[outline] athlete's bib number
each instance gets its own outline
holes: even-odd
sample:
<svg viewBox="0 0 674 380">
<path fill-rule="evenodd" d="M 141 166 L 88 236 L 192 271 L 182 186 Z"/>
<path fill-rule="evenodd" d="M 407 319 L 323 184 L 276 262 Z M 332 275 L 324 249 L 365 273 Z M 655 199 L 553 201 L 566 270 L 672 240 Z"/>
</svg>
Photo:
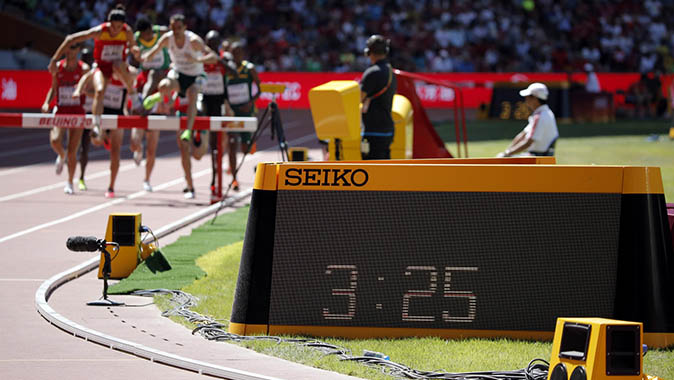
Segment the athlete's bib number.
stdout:
<svg viewBox="0 0 674 380">
<path fill-rule="evenodd" d="M 58 89 L 58 106 L 80 106 L 80 98 L 71 98 L 75 88 L 74 86 L 60 86 Z"/>
<path fill-rule="evenodd" d="M 101 55 L 101 60 L 111 62 L 119 61 L 123 59 L 123 53 L 126 46 L 119 44 L 114 45 L 105 45 L 102 50 Z"/>
<path fill-rule="evenodd" d="M 245 83 L 241 83 L 237 84 L 233 84 L 227 86 L 228 97 L 230 104 L 237 105 L 248 103 L 250 100 L 249 84 Z"/>
<path fill-rule="evenodd" d="M 224 80 L 223 76 L 221 72 L 207 72 L 206 75 L 207 76 L 206 81 L 206 85 L 203 91 L 204 94 L 211 95 L 220 95 L 224 94 Z"/>
<path fill-rule="evenodd" d="M 150 61 L 143 63 L 143 67 L 147 69 L 158 69 L 163 67 L 164 65 L 164 53 L 162 52 L 158 52 L 158 53 L 154 55 Z"/>
<path fill-rule="evenodd" d="M 108 85 L 104 94 L 103 105 L 107 108 L 117 109 L 121 109 L 123 104 L 124 88 L 120 86 Z"/>
</svg>

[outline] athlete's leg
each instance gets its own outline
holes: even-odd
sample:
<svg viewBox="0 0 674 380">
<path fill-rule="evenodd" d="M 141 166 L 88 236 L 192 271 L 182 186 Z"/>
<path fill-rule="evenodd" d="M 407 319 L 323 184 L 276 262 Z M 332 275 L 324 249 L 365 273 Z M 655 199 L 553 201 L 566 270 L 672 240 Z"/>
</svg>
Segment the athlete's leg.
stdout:
<svg viewBox="0 0 674 380">
<path fill-rule="evenodd" d="M 101 145 L 103 142 L 101 138 L 100 123 L 101 125 L 101 115 L 103 111 L 103 102 L 104 94 L 108 84 L 108 80 L 100 70 L 95 70 L 93 76 L 94 97 L 92 104 L 92 113 L 94 117 L 93 127 L 91 135 L 92 135 L 92 142 L 96 145 Z"/>
<path fill-rule="evenodd" d="M 64 149 L 62 144 L 63 136 L 65 132 L 65 128 L 54 127 L 50 130 L 49 137 L 50 145 L 54 151 L 61 159 L 65 160 L 66 156 L 66 153 Z"/>
<path fill-rule="evenodd" d="M 194 123 L 197 112 L 197 102 L 199 87 L 196 83 L 193 84 L 187 89 L 186 94 L 188 101 L 187 118 L 188 116 L 187 125 L 187 130 L 193 130 Z"/>
<path fill-rule="evenodd" d="M 115 182 L 119 169 L 120 164 L 121 146 L 123 138 L 123 130 L 109 130 L 110 148 L 110 180 L 108 188 L 109 191 L 114 191 Z"/>
<path fill-rule="evenodd" d="M 146 148 L 146 168 L 145 181 L 149 182 L 155 162 L 157 147 L 158 146 L 159 134 L 160 131 L 156 130 L 147 131 L 146 138 L 147 147 Z"/>
<path fill-rule="evenodd" d="M 190 141 L 182 140 L 181 137 L 182 132 L 178 130 L 177 135 L 177 142 L 180 152 L 181 158 L 181 162 L 188 191 L 194 189 L 191 173 L 191 168 L 190 145 L 193 143 Z"/>
<path fill-rule="evenodd" d="M 68 183 L 72 184 L 74 177 L 76 169 L 77 163 L 77 152 L 83 133 L 83 129 L 74 128 L 69 130 L 68 135 L 67 159 L 68 177 Z"/>
</svg>

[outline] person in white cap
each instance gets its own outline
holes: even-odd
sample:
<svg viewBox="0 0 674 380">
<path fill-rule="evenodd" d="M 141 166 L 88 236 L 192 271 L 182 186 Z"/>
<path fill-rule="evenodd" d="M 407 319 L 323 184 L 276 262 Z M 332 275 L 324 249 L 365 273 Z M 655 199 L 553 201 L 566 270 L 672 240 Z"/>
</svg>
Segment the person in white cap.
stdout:
<svg viewBox="0 0 674 380">
<path fill-rule="evenodd" d="M 532 83 L 529 87 L 519 92 L 520 95 L 524 97 L 526 106 L 533 111 L 528 119 L 528 123 L 524 129 L 514 138 L 509 146 L 502 152 L 498 154 L 498 157 L 510 157 L 515 155 L 532 156 L 554 156 L 554 146 L 559 135 L 555 117 L 554 114 L 547 104 L 549 93 L 547 86 L 541 83 Z"/>
<path fill-rule="evenodd" d="M 587 92 L 592 93 L 600 93 L 601 89 L 597 75 L 594 71 L 594 66 L 590 63 L 585 63 L 584 69 L 587 74 L 587 78 L 585 88 Z"/>
</svg>

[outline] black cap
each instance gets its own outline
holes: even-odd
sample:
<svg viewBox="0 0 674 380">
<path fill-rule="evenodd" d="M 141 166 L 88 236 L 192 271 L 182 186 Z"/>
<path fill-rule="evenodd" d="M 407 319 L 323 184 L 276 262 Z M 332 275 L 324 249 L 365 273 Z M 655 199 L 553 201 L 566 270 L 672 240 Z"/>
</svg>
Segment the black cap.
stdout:
<svg viewBox="0 0 674 380">
<path fill-rule="evenodd" d="M 387 55 L 389 51 L 390 40 L 385 39 L 382 35 L 371 35 L 366 42 L 366 48 L 364 49 L 364 53 L 367 57 L 370 53 Z"/>
<path fill-rule="evenodd" d="M 125 22 L 126 18 L 126 14 L 124 10 L 120 9 L 114 9 L 109 13 L 108 17 L 108 21 L 118 21 Z"/>
</svg>

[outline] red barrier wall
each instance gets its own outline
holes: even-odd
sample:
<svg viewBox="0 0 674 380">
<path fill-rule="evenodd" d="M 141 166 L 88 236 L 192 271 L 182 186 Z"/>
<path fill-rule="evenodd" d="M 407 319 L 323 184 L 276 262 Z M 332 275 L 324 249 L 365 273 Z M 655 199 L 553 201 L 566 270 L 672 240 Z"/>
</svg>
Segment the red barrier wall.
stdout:
<svg viewBox="0 0 674 380">
<path fill-rule="evenodd" d="M 489 104 L 493 87 L 496 82 L 566 81 L 567 77 L 566 73 L 425 73 L 422 75 L 454 83 L 464 88 L 464 103 L 466 108 L 475 108 L 484 103 Z M 0 109 L 35 109 L 40 108 L 50 85 L 50 78 L 47 71 L 0 71 Z M 327 73 L 269 72 L 260 74 L 262 82 L 286 84 L 286 91 L 277 97 L 277 102 L 280 108 L 296 108 L 309 109 L 308 93 L 311 88 L 332 80 L 359 80 L 362 73 Z M 454 93 L 451 89 L 416 81 L 416 91 L 425 108 L 443 108 L 451 106 L 454 99 Z M 639 73 L 614 74 L 610 73 L 599 73 L 598 77 L 602 90 L 613 92 L 620 90 L 627 91 L 630 85 L 639 79 Z M 270 102 L 272 95 L 264 93 L 257 106 L 263 107 Z M 585 82 L 585 73 L 572 74 L 572 81 Z M 663 95 L 672 80 L 672 75 L 663 77 Z M 624 102 L 624 97 L 615 97 L 618 106 Z"/>
</svg>

